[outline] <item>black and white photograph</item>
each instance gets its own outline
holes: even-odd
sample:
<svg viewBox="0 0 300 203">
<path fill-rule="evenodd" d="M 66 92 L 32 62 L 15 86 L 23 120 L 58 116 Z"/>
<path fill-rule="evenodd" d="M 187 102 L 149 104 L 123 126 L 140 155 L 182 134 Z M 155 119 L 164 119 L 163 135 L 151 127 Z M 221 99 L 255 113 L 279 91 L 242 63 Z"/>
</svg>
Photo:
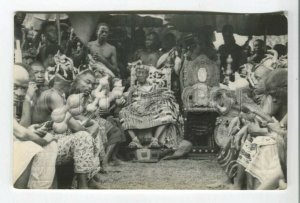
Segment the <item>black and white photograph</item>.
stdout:
<svg viewBox="0 0 300 203">
<path fill-rule="evenodd" d="M 14 40 L 10 45 L 14 47 L 13 70 L 13 98 L 12 187 L 19 189 L 137 189 L 233 190 L 285 190 L 289 184 L 287 177 L 288 79 L 288 13 L 284 11 L 268 13 L 240 13 L 169 11 L 64 12 L 18 11 L 13 15 L 14 31 Z"/>
</svg>

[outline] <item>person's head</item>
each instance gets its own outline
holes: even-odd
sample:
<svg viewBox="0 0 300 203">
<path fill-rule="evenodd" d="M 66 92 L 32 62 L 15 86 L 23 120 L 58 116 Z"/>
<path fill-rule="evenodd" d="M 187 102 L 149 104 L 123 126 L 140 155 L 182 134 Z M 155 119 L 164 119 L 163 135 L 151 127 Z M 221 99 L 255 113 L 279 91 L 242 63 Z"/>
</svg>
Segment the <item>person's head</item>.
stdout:
<svg viewBox="0 0 300 203">
<path fill-rule="evenodd" d="M 19 65 L 14 65 L 14 74 L 13 72 L 14 80 L 14 91 L 13 89 L 14 97 L 14 103 L 16 102 L 20 102 L 24 101 L 28 86 L 29 80 L 29 75 L 27 71 L 23 66 Z"/>
<path fill-rule="evenodd" d="M 39 86 L 43 86 L 45 83 L 45 69 L 42 63 L 41 63 L 37 61 L 33 62 L 30 66 L 29 75 L 30 73 L 30 80 L 34 82 Z"/>
<path fill-rule="evenodd" d="M 224 41 L 225 45 L 226 44 L 234 43 L 235 41 L 233 34 L 233 27 L 230 25 L 227 25 L 223 26 L 222 30 L 222 34 Z"/>
<path fill-rule="evenodd" d="M 73 83 L 72 82 L 71 94 L 78 93 L 84 93 L 85 96 L 87 96 L 90 94 L 94 87 L 96 79 L 94 75 L 93 71 L 89 70 L 86 70 L 79 74 L 78 74 Z"/>
<path fill-rule="evenodd" d="M 109 31 L 109 26 L 105 23 L 100 23 L 97 28 L 97 37 L 99 42 L 106 42 L 108 37 Z"/>
<path fill-rule="evenodd" d="M 245 45 L 244 47 L 243 45 L 243 51 L 247 57 L 251 56 L 252 49 L 251 48 L 249 45 Z"/>
<path fill-rule="evenodd" d="M 51 43 L 57 43 L 58 41 L 58 33 L 57 28 L 55 24 L 56 23 L 48 22 L 46 21 L 42 26 L 41 30 L 44 35 L 48 42 L 49 41 Z"/>
<path fill-rule="evenodd" d="M 149 71 L 148 69 L 143 67 L 144 68 L 137 68 L 136 71 L 137 82 L 140 84 L 145 84 L 149 75 Z"/>
<path fill-rule="evenodd" d="M 14 17 L 14 23 L 17 25 L 22 25 L 23 22 L 25 18 L 26 14 L 22 12 L 17 12 Z"/>
<path fill-rule="evenodd" d="M 30 65 L 34 62 L 35 58 L 36 57 L 29 54 L 22 54 L 22 63 L 27 64 L 25 65 Z"/>
<path fill-rule="evenodd" d="M 153 50 L 155 51 L 159 49 L 160 43 L 159 37 L 157 33 L 155 32 L 151 32 L 146 36 L 146 40 L 145 43 L 146 49 Z"/>
<path fill-rule="evenodd" d="M 167 33 L 164 37 L 162 43 L 162 48 L 167 51 L 168 51 L 173 48 L 176 44 L 176 37 L 175 35 L 171 33 Z"/>
<path fill-rule="evenodd" d="M 264 51 L 264 44 L 263 40 L 259 39 L 258 39 L 254 41 L 253 44 L 253 53 L 256 54 L 262 54 Z"/>
<path fill-rule="evenodd" d="M 280 69 L 276 69 L 269 74 L 268 75 L 264 81 L 265 93 L 268 99 L 267 98 L 263 104 L 263 108 L 264 112 L 269 114 L 271 116 L 276 116 L 281 113 L 287 113 L 285 112 L 280 112 L 281 110 L 286 111 L 287 105 L 287 91 L 288 79 L 287 70 L 278 68 Z M 277 116 L 277 119 L 281 119 L 279 118 Z"/>
<path fill-rule="evenodd" d="M 263 66 L 259 66 L 254 72 L 255 79 L 259 82 L 260 80 L 261 82 L 261 79 L 265 78 L 272 70 L 273 72 L 273 69 L 268 67 Z"/>
<path fill-rule="evenodd" d="M 287 54 L 287 47 L 285 45 L 279 44 L 275 44 L 277 45 L 274 45 L 273 49 L 277 51 L 278 54 L 278 58 L 279 57 L 283 56 Z"/>
</svg>

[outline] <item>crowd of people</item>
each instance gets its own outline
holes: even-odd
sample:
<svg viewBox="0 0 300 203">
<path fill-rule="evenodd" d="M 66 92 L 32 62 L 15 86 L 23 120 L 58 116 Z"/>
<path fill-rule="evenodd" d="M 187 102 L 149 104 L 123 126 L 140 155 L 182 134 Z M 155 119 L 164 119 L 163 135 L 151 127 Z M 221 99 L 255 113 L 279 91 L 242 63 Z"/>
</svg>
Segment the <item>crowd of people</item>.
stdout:
<svg viewBox="0 0 300 203">
<path fill-rule="evenodd" d="M 15 56 L 14 73 L 14 160 L 13 180 L 15 188 L 35 188 L 42 189 L 55 188 L 55 175 L 57 167 L 68 164 L 72 166 L 74 175 L 71 188 L 101 188 L 100 179 L 101 173 L 108 173 L 110 167 L 116 167 L 123 164 L 122 155 L 119 150 L 121 146 L 137 149 L 146 147 L 155 149 L 165 147 L 175 151 L 184 137 L 181 128 L 180 118 L 182 111 L 180 80 L 181 68 L 186 61 L 191 61 L 203 54 L 216 63 L 220 69 L 220 87 L 229 92 L 247 88 L 247 96 L 255 105 L 256 110 L 251 109 L 249 114 L 241 113 L 229 123 L 230 140 L 227 148 L 221 149 L 221 152 L 236 149 L 239 155 L 231 160 L 238 164 L 234 180 L 234 188 L 239 189 L 244 188 L 245 179 L 249 182 L 250 177 L 257 180 L 257 185 L 253 184 L 252 189 L 274 189 L 279 187 L 279 182 L 286 182 L 287 92 L 287 46 L 278 44 L 268 50 L 262 40 L 255 40 L 251 49 L 248 40 L 242 47 L 235 43 L 233 26 L 224 25 L 222 32 L 224 43 L 218 50 L 213 45 L 214 33 L 210 26 L 205 26 L 197 32 L 180 39 L 170 32 L 161 37 L 158 33 L 152 31 L 146 34 L 141 27 L 136 30 L 135 38 L 129 39 L 127 34 L 119 41 L 112 40 L 110 36 L 125 33 L 112 33 L 108 24 L 102 22 L 97 25 L 96 38 L 85 45 L 75 34 L 71 24 L 66 23 L 60 26 L 60 30 L 54 22 L 45 21 L 39 30 L 26 29 L 21 26 L 26 14 L 17 12 L 15 21 L 15 49 L 20 49 L 21 60 Z M 155 86 L 148 81 L 152 66 L 158 69 L 171 69 L 171 87 Z M 218 100 L 215 105 L 220 115 L 224 114 L 224 104 Z M 132 70 L 134 65 L 136 81 L 132 83 Z M 257 111 L 265 112 L 258 115 Z"/>
</svg>

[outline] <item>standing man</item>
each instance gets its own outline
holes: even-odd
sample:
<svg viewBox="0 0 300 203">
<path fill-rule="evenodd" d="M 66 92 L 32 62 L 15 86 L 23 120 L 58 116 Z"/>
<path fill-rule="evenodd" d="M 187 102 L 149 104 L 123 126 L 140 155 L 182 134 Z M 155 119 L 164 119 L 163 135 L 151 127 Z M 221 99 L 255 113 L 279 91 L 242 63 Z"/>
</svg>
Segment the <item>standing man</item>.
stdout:
<svg viewBox="0 0 300 203">
<path fill-rule="evenodd" d="M 219 47 L 220 58 L 221 62 L 221 68 L 224 68 L 225 71 L 227 67 L 227 63 L 226 60 L 230 54 L 232 58 L 232 62 L 231 66 L 232 70 L 233 73 L 237 71 L 238 71 L 239 67 L 247 62 L 246 56 L 245 55 L 241 46 L 240 46 L 235 43 L 235 39 L 233 35 L 233 27 L 230 25 L 224 25 L 222 29 L 222 35 L 224 40 L 224 44 Z M 221 81 L 223 81 L 224 77 L 221 70 Z M 233 78 L 230 79 L 233 80 Z"/>
<path fill-rule="evenodd" d="M 88 47 L 95 60 L 100 62 L 102 63 L 116 75 L 119 75 L 120 70 L 119 72 L 117 61 L 117 57 L 116 48 L 107 42 L 109 32 L 109 28 L 107 24 L 103 23 L 98 24 L 97 35 L 97 40 L 88 43 Z"/>
<path fill-rule="evenodd" d="M 134 58 L 134 60 L 141 60 L 144 65 L 149 65 L 156 66 L 157 63 L 159 59 L 160 55 L 159 51 L 160 43 L 159 37 L 157 33 L 155 32 L 150 32 L 146 37 L 145 45 L 145 49 L 141 49 L 136 51 Z"/>
</svg>

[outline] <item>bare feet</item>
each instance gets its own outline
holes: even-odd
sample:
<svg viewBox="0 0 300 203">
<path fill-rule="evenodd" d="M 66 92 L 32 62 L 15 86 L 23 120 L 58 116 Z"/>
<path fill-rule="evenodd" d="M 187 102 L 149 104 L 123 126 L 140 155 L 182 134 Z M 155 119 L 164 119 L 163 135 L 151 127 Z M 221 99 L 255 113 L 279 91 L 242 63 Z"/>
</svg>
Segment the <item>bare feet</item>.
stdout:
<svg viewBox="0 0 300 203">
<path fill-rule="evenodd" d="M 136 136 L 135 139 L 134 137 L 130 143 L 129 143 L 128 147 L 134 149 L 138 149 L 142 148 L 142 146 L 140 142 Z"/>
<path fill-rule="evenodd" d="M 151 144 L 150 142 L 149 148 L 151 148 L 156 149 L 161 147 L 158 142 L 158 139 L 157 138 L 153 138 Z"/>
</svg>

